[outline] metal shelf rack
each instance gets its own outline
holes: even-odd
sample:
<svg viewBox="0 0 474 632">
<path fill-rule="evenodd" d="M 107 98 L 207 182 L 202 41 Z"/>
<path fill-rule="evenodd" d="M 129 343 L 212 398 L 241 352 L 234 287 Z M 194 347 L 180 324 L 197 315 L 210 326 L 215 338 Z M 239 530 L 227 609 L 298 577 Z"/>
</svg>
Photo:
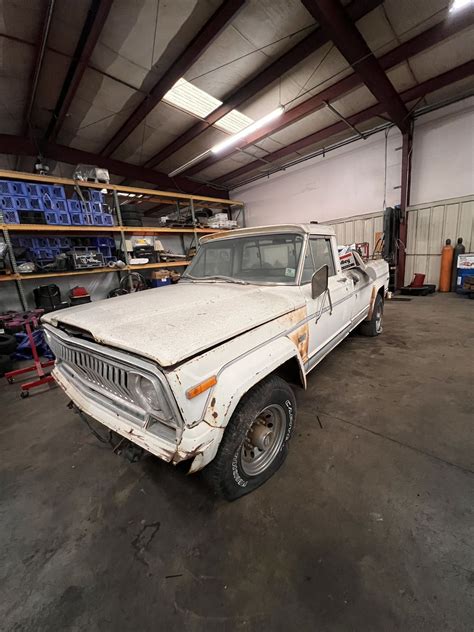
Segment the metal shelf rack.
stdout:
<svg viewBox="0 0 474 632">
<path fill-rule="evenodd" d="M 125 243 L 126 235 L 134 234 L 147 235 L 179 235 L 182 241 L 185 234 L 192 234 L 197 245 L 199 235 L 222 231 L 214 229 L 204 229 L 196 226 L 195 213 L 195 206 L 208 206 L 216 210 L 226 208 L 229 212 L 236 211 L 236 217 L 241 215 L 244 225 L 245 219 L 243 202 L 235 200 L 133 187 L 82 181 L 52 176 L 42 176 L 14 171 L 0 170 L 0 179 L 19 180 L 35 183 L 44 183 L 71 187 L 82 197 L 81 188 L 105 190 L 112 198 L 111 206 L 115 214 L 118 225 L 109 227 L 99 226 L 87 226 L 28 224 L 3 224 L 3 214 L 0 209 L 0 229 L 8 249 L 12 273 L 0 277 L 0 282 L 11 281 L 16 283 L 19 299 L 24 310 L 28 309 L 27 301 L 23 283 L 26 280 L 89 274 L 130 272 L 130 271 L 184 266 L 188 265 L 190 261 L 180 261 L 131 266 Z M 53 232 L 65 234 L 110 233 L 120 235 L 121 247 L 125 254 L 126 264 L 123 268 L 106 268 L 58 272 L 23 274 L 19 273 L 10 237 L 11 232 Z M 146 209 L 147 205 L 166 204 L 175 205 L 178 210 L 183 203 L 190 208 L 194 228 L 175 228 L 146 226 L 134 227 L 122 226 L 121 207 L 119 195 L 123 196 L 123 202 L 129 204 L 137 204 Z"/>
</svg>

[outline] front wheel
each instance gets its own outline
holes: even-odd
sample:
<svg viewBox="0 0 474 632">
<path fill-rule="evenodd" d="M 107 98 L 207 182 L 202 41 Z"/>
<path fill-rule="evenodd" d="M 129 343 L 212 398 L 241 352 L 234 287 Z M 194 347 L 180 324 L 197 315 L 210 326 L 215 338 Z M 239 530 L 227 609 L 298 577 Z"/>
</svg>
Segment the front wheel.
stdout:
<svg viewBox="0 0 474 632">
<path fill-rule="evenodd" d="M 286 458 L 296 413 L 296 401 L 292 390 L 286 382 L 277 376 L 270 376 L 257 385 L 242 398 L 230 420 L 216 456 L 205 470 L 206 475 L 214 491 L 228 500 L 234 500 L 252 491 L 261 485 L 277 471 Z"/>
<path fill-rule="evenodd" d="M 362 322 L 359 327 L 359 331 L 362 335 L 371 337 L 376 336 L 381 334 L 383 330 L 383 299 L 381 295 L 377 294 L 371 319 L 367 321 Z"/>
</svg>

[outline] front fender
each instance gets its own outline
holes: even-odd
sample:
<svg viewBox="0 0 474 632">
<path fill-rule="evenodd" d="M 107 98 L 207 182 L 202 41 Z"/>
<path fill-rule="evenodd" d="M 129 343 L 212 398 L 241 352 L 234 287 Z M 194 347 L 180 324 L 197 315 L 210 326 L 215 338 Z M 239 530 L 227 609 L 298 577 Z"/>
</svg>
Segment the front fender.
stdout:
<svg viewBox="0 0 474 632">
<path fill-rule="evenodd" d="M 207 424 L 216 430 L 221 429 L 220 441 L 213 441 L 204 452 L 197 455 L 190 469 L 190 473 L 200 470 L 208 464 L 215 456 L 219 447 L 223 432 L 243 395 L 259 382 L 277 369 L 288 360 L 296 359 L 298 363 L 303 382 L 305 383 L 305 373 L 303 364 L 297 348 L 293 342 L 287 337 L 281 337 L 269 343 L 246 354 L 242 357 L 224 366 L 219 373 L 217 384 L 209 391 L 204 414 L 203 422 Z M 259 371 L 254 371 L 257 366 Z"/>
<path fill-rule="evenodd" d="M 219 373 L 217 384 L 210 390 L 204 414 L 204 421 L 211 426 L 225 427 L 243 395 L 259 382 L 277 369 L 288 360 L 295 358 L 299 365 L 301 376 L 305 381 L 305 370 L 299 352 L 293 341 L 286 337 L 281 337 L 248 353 L 223 367 Z"/>
</svg>

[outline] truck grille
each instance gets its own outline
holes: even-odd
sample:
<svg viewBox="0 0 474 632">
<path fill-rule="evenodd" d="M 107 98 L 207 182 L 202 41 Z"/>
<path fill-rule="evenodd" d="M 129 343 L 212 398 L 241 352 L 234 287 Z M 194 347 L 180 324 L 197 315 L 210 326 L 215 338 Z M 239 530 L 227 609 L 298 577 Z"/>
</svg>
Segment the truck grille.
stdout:
<svg viewBox="0 0 474 632">
<path fill-rule="evenodd" d="M 96 385 L 117 396 L 130 402 L 133 402 L 132 394 L 128 386 L 128 372 L 123 368 L 94 355 L 66 345 L 56 338 L 51 337 L 50 346 L 56 357 L 56 359 L 69 365 L 80 377 L 89 382 Z"/>
</svg>

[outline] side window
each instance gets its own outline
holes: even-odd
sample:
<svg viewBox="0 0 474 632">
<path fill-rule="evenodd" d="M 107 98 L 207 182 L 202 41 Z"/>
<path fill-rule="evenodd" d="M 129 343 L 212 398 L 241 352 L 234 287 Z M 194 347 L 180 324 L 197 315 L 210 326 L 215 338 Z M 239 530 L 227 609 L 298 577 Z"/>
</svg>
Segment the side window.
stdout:
<svg viewBox="0 0 474 632">
<path fill-rule="evenodd" d="M 310 244 L 308 244 L 306 251 L 303 268 L 301 280 L 301 284 L 305 284 L 310 282 L 313 274 L 315 270 L 314 267 Z"/>
<path fill-rule="evenodd" d="M 335 269 L 330 240 L 329 238 L 317 237 L 319 238 L 311 238 L 310 241 L 313 257 L 315 268 L 317 271 L 323 265 L 327 264 L 329 269 L 329 276 L 335 275 Z"/>
</svg>

